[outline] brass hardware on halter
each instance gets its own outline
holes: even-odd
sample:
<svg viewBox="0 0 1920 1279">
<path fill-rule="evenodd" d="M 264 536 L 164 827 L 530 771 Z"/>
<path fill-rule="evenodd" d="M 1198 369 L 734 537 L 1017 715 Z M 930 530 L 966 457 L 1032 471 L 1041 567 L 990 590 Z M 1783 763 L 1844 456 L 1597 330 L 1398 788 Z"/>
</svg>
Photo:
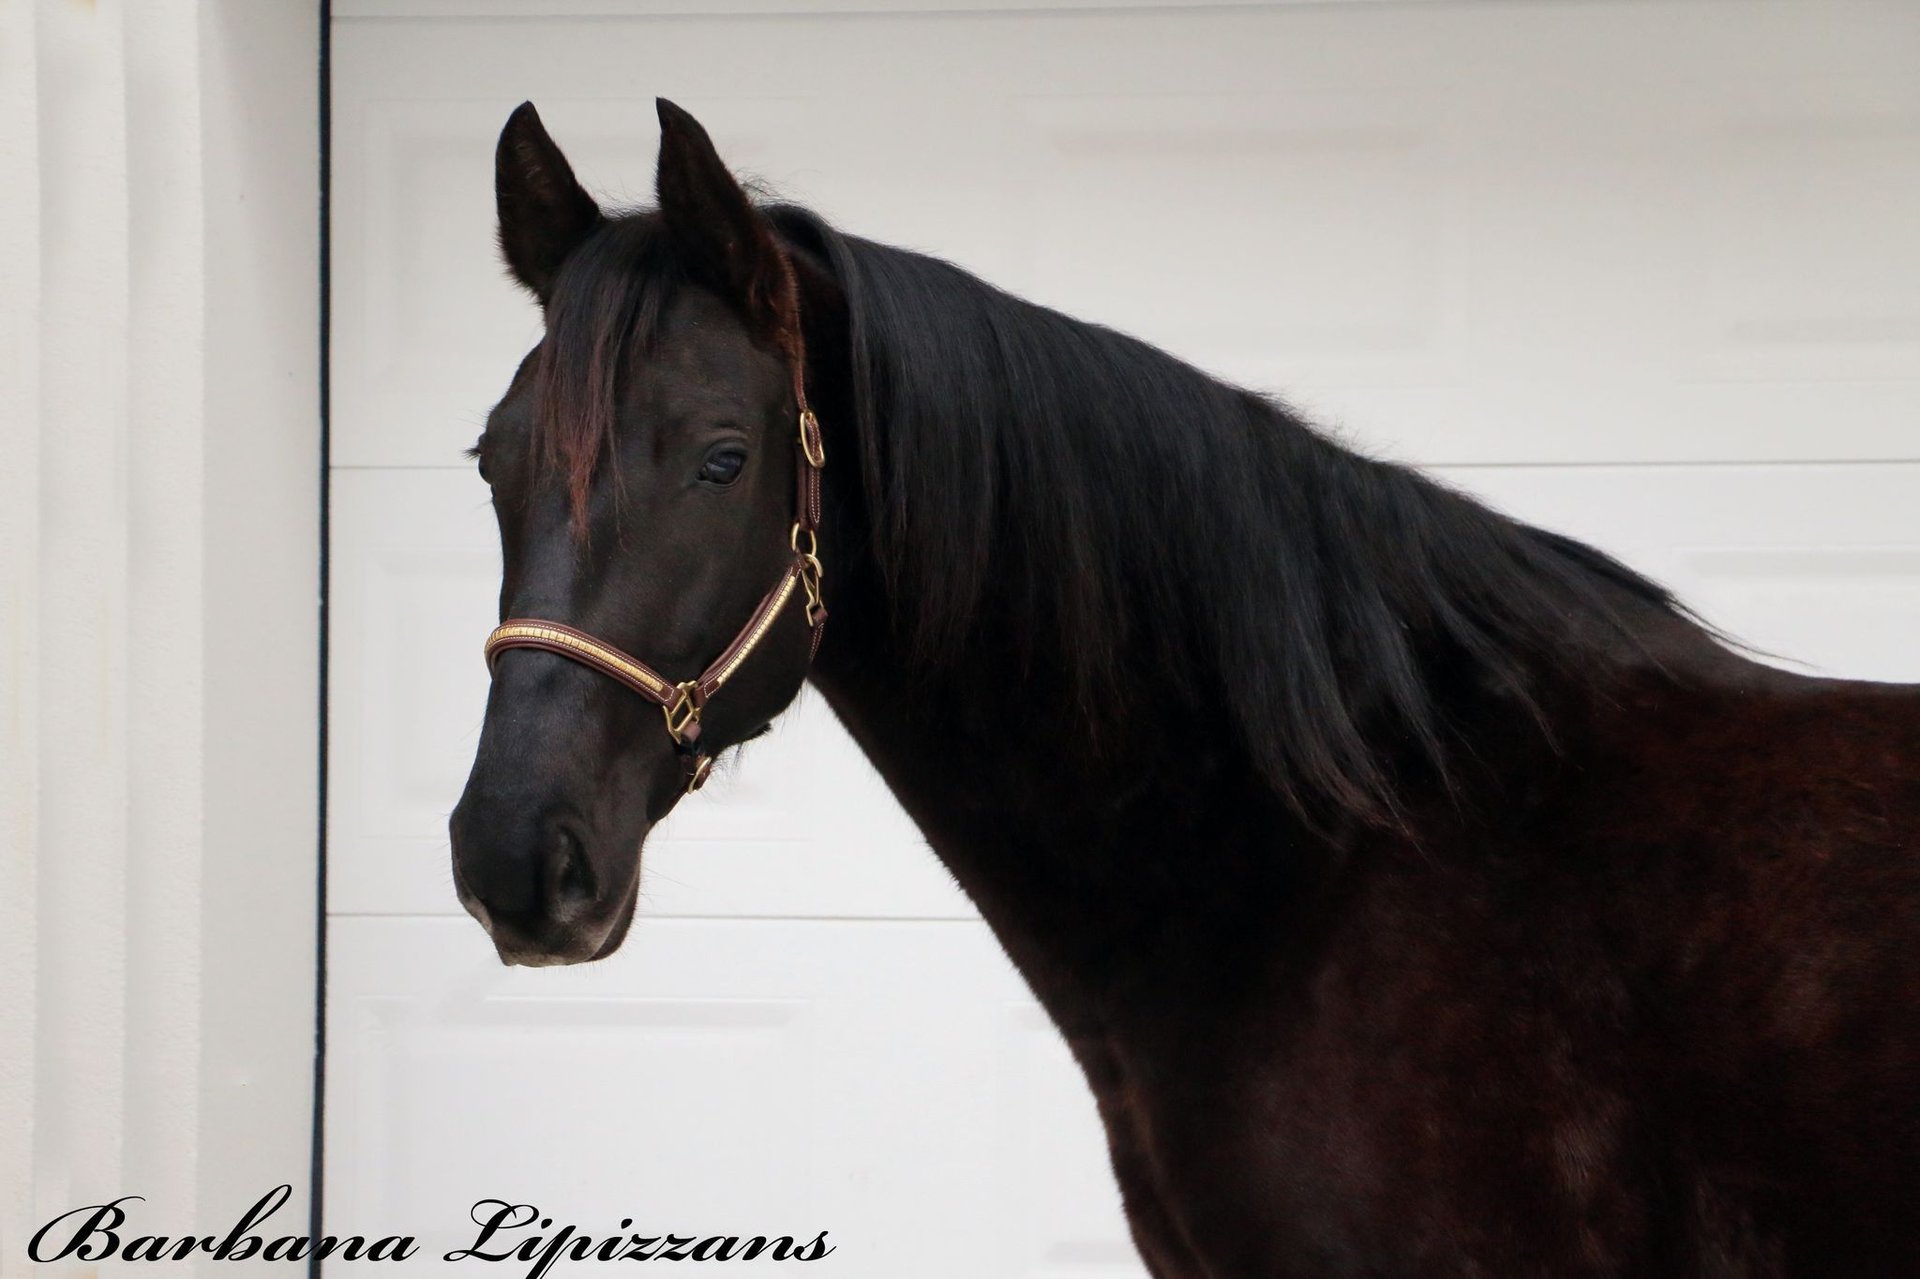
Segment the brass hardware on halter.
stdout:
<svg viewBox="0 0 1920 1279">
<path fill-rule="evenodd" d="M 673 701 L 663 707 L 667 730 L 672 739 L 677 743 L 687 742 L 689 727 L 697 729 L 700 717 L 700 707 L 696 700 L 695 681 L 686 681 L 675 686 Z"/>
<path fill-rule="evenodd" d="M 799 559 L 799 576 L 806 593 L 805 613 L 809 626 L 817 628 L 824 622 L 826 614 L 821 587 L 824 570 L 818 555 L 817 537 L 814 531 L 795 523 L 790 532 L 790 545 Z M 800 542 L 804 535 L 805 546 Z"/>
<path fill-rule="evenodd" d="M 805 614 L 810 627 L 818 628 L 825 622 L 826 613 L 821 588 L 821 567 L 817 558 L 808 557 L 807 564 L 801 575 L 802 584 L 806 592 Z"/>
<path fill-rule="evenodd" d="M 816 470 L 822 469 L 825 463 L 824 442 L 817 416 L 807 407 L 799 414 L 799 433 L 802 454 L 809 466 Z"/>
</svg>

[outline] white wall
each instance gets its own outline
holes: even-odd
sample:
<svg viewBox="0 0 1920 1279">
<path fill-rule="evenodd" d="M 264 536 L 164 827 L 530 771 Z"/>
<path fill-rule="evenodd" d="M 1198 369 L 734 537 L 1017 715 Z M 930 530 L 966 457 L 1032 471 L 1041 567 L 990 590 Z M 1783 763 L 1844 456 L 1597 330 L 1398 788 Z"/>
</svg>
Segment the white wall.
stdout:
<svg viewBox="0 0 1920 1279">
<path fill-rule="evenodd" d="M 37 1223 L 74 1206 L 137 1193 L 147 1229 L 174 1233 L 226 1222 L 277 1181 L 301 1188 L 286 1225 L 303 1226 L 312 1084 L 319 549 L 317 6 L 300 0 L 16 0 L 0 5 L 0 629 L 0 1274 L 47 1272 L 25 1261 L 25 1239 Z"/>
</svg>

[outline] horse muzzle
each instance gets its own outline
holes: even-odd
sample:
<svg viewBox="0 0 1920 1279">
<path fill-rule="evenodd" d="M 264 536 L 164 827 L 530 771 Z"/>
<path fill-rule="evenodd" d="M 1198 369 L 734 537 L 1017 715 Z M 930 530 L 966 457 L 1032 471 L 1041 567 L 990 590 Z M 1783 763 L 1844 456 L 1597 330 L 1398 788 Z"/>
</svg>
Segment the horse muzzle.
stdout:
<svg viewBox="0 0 1920 1279">
<path fill-rule="evenodd" d="M 450 821 L 454 883 L 460 903 L 488 933 L 503 964 L 545 966 L 584 962 L 610 954 L 624 936 L 637 901 L 638 840 L 624 876 L 607 873 L 612 858 L 593 855 L 590 833 L 579 823 L 565 817 L 521 821 L 490 806 L 462 801 Z"/>
</svg>

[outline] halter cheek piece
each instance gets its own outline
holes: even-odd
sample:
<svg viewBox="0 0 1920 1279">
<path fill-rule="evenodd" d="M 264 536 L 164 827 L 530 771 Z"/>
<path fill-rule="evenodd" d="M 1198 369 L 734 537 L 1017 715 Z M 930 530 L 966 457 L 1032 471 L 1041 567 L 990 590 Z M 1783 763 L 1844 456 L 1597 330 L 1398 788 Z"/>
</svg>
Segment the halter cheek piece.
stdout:
<svg viewBox="0 0 1920 1279">
<path fill-rule="evenodd" d="M 695 678 L 676 683 L 638 659 L 565 623 L 535 618 L 509 618 L 492 630 L 483 649 L 490 672 L 502 652 L 519 647 L 549 652 L 574 660 L 612 679 L 662 708 L 667 732 L 681 758 L 688 793 L 702 786 L 713 764 L 701 743 L 701 714 L 705 706 L 761 642 L 799 588 L 804 591 L 806 619 L 811 629 L 810 657 L 817 652 L 827 614 L 821 592 L 823 570 L 818 554 L 817 532 L 821 514 L 820 476 L 826 459 L 818 420 L 806 401 L 803 362 L 795 336 L 791 353 L 794 396 L 798 411 L 795 512 L 789 540 L 793 559 L 722 653 Z"/>
</svg>

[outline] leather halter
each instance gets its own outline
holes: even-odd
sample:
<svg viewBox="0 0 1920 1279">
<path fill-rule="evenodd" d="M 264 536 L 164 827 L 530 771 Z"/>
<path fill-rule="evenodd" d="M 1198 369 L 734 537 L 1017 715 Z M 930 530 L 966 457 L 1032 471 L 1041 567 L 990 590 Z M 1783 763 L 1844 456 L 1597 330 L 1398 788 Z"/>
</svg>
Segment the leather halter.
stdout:
<svg viewBox="0 0 1920 1279">
<path fill-rule="evenodd" d="M 675 682 L 640 660 L 580 630 L 557 621 L 523 617 L 507 618 L 485 639 L 484 652 L 490 672 L 502 652 L 520 647 L 558 654 L 600 672 L 662 708 L 667 732 L 681 757 L 688 793 L 700 788 L 711 770 L 712 760 L 701 744 L 701 713 L 706 704 L 754 651 L 799 589 L 804 591 L 806 616 L 811 632 L 810 659 L 817 652 L 827 614 L 821 595 L 823 569 L 818 554 L 817 532 L 821 515 L 820 477 L 826 458 L 819 423 L 805 396 L 803 356 L 796 322 L 787 343 L 798 415 L 795 514 L 789 538 L 793 559 L 725 649 L 696 678 Z"/>
</svg>

